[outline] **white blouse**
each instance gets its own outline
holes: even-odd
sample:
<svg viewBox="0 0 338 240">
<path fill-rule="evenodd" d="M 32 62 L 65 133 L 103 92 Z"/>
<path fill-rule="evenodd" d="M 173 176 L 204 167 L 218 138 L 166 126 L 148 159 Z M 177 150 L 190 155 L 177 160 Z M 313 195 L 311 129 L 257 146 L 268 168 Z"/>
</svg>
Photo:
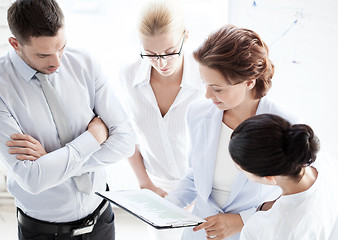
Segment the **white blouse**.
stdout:
<svg viewBox="0 0 338 240">
<path fill-rule="evenodd" d="M 182 81 L 180 90 L 169 110 L 164 117 L 162 117 L 155 95 L 150 84 L 151 64 L 146 60 L 140 59 L 136 62 L 124 68 L 121 73 L 120 78 L 125 94 L 123 101 L 137 135 L 137 139 L 147 172 L 156 177 L 161 179 L 172 180 L 179 180 L 185 173 L 187 157 L 187 152 L 185 121 L 185 114 L 188 104 L 193 100 L 202 97 L 204 93 L 204 87 L 199 74 L 198 64 L 194 60 L 191 54 L 185 54 Z"/>
<path fill-rule="evenodd" d="M 265 239 L 286 240 L 305 239 L 328 240 L 338 239 L 338 231 L 336 230 L 338 217 L 338 190 L 337 192 L 338 177 L 337 173 L 338 171 L 337 160 L 328 154 L 320 154 L 313 165 L 319 173 L 314 184 L 306 191 L 299 193 L 280 197 L 269 211 L 262 211 L 256 212 L 244 226 L 241 235 L 241 240 L 256 240 Z"/>
<path fill-rule="evenodd" d="M 212 198 L 221 209 L 224 206 L 230 194 L 231 188 L 236 177 L 239 171 L 236 168 L 228 150 L 229 141 L 233 130 L 226 125 L 227 124 L 222 123 L 219 139 L 218 146 L 216 162 L 215 167 L 215 172 L 213 181 L 213 185 L 211 195 Z"/>
</svg>

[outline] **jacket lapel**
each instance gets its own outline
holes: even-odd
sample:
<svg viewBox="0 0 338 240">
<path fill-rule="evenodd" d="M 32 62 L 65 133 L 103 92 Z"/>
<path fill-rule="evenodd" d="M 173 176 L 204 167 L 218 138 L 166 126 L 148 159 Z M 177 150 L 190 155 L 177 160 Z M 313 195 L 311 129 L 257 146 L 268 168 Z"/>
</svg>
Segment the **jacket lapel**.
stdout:
<svg viewBox="0 0 338 240">
<path fill-rule="evenodd" d="M 202 193 L 207 200 L 210 196 L 212 189 L 215 167 L 217 150 L 220 131 L 222 120 L 223 112 L 217 109 L 211 117 L 212 118 L 204 120 L 204 132 L 205 138 L 203 162 L 204 179 L 202 180 L 205 186 Z"/>
<path fill-rule="evenodd" d="M 211 118 L 205 119 L 204 124 L 204 145 L 203 168 L 204 174 L 202 180 L 204 184 L 204 187 L 201 193 L 204 199 L 208 199 L 210 202 L 210 197 L 212 190 L 215 168 L 219 138 L 221 128 L 223 113 L 224 112 L 217 109 L 212 114 Z M 232 186 L 229 198 L 222 209 L 226 209 L 233 201 L 239 193 L 247 181 L 247 179 L 244 174 L 238 173 Z M 214 204 L 217 208 L 219 207 L 215 204 Z"/>
<path fill-rule="evenodd" d="M 234 183 L 232 184 L 231 191 L 229 197 L 226 202 L 222 209 L 226 211 L 226 209 L 234 200 L 241 191 L 245 184 L 248 180 L 244 174 L 240 172 L 239 172 L 236 177 Z"/>
<path fill-rule="evenodd" d="M 226 209 L 234 200 L 240 192 L 248 180 L 246 176 L 241 172 L 240 171 L 237 175 L 235 180 L 233 184 L 232 185 L 230 195 L 223 208 L 226 212 Z M 256 113 L 256 115 L 264 113 L 268 110 L 269 111 L 271 107 L 270 105 L 271 105 L 267 100 L 266 102 L 266 98 L 262 98 L 259 103 Z"/>
</svg>

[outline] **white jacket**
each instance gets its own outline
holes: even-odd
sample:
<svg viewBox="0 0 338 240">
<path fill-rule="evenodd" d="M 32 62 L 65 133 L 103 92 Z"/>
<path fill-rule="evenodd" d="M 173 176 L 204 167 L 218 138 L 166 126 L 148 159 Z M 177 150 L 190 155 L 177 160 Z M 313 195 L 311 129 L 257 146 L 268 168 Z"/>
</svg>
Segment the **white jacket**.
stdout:
<svg viewBox="0 0 338 240">
<path fill-rule="evenodd" d="M 204 218 L 215 215 L 219 213 L 239 213 L 245 223 L 255 211 L 257 206 L 268 199 L 268 196 L 277 190 L 280 194 L 280 189 L 270 186 L 260 184 L 249 181 L 243 173 L 238 173 L 233 185 L 228 199 L 224 206 L 220 209 L 211 197 L 212 188 L 220 129 L 223 115 L 223 111 L 218 109 L 211 101 L 203 99 L 194 101 L 189 105 L 186 116 L 189 140 L 189 169 L 186 175 L 180 182 L 177 188 L 169 194 L 166 198 L 179 206 L 183 207 L 190 203 L 196 198 L 196 202 L 193 211 L 195 215 Z M 293 123 L 299 123 L 299 119 L 293 114 L 289 113 L 286 109 L 264 96 L 260 101 L 256 114 L 271 113 L 282 117 Z M 197 240 L 201 239 L 205 240 L 206 236 L 203 230 L 193 232 L 191 228 L 187 228 L 184 233 L 182 239 L 187 240 Z M 239 233 L 227 239 L 239 239 Z"/>
</svg>

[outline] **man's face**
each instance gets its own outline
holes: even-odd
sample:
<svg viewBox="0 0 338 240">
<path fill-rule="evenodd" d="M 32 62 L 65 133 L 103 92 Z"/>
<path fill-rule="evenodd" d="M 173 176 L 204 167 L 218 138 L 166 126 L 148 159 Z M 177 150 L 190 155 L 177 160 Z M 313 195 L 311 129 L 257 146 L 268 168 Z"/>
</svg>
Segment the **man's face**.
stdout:
<svg viewBox="0 0 338 240">
<path fill-rule="evenodd" d="M 22 45 L 19 43 L 17 44 L 17 48 L 14 47 L 20 57 L 25 61 L 27 65 L 39 72 L 46 74 L 50 74 L 57 70 L 61 63 L 61 59 L 63 51 L 65 47 L 66 43 L 64 28 L 61 28 L 58 32 L 56 36 L 52 37 L 31 37 L 29 43 Z"/>
</svg>

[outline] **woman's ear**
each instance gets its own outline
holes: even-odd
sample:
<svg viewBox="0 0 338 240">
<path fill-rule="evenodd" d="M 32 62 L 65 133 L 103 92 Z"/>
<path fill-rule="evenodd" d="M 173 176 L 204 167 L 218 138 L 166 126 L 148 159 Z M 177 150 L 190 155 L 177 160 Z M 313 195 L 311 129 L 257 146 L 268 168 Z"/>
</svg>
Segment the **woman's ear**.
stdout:
<svg viewBox="0 0 338 240">
<path fill-rule="evenodd" d="M 185 40 L 184 40 L 185 42 L 188 38 L 189 36 L 189 32 L 186 28 L 185 33 Z"/>
<path fill-rule="evenodd" d="M 250 90 L 253 89 L 256 83 L 256 79 L 252 79 L 254 80 L 248 80 L 246 81 L 246 85 Z"/>
<path fill-rule="evenodd" d="M 277 184 L 276 180 L 274 176 L 266 176 L 262 178 L 264 179 L 264 180 L 267 184 L 272 185 L 277 185 Z"/>
</svg>

